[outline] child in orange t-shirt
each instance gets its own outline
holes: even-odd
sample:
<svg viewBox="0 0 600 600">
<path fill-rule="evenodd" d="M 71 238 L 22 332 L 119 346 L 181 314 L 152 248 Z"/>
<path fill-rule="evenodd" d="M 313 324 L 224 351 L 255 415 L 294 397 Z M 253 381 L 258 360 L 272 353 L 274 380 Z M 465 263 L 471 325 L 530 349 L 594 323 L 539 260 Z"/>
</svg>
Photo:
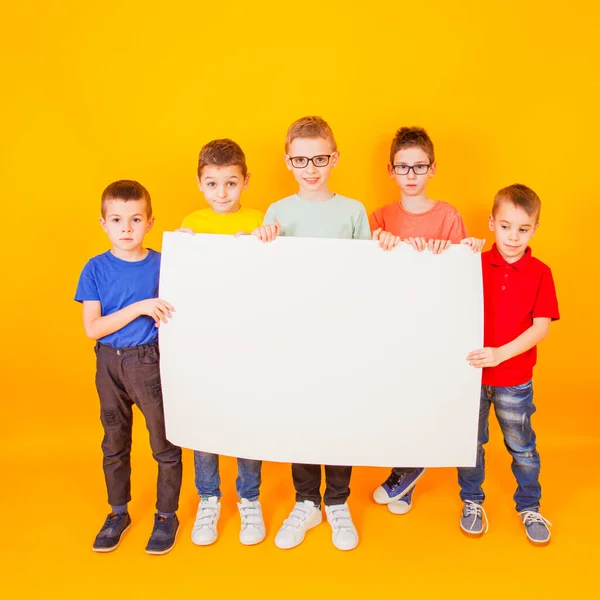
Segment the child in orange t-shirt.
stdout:
<svg viewBox="0 0 600 600">
<path fill-rule="evenodd" d="M 453 243 L 464 243 L 479 251 L 479 241 L 468 237 L 467 230 L 457 209 L 445 202 L 431 200 L 425 192 L 430 179 L 434 176 L 436 169 L 433 143 L 424 129 L 415 127 L 404 127 L 399 129 L 392 143 L 388 168 L 389 175 L 399 186 L 401 193 L 401 199 L 376 210 L 370 218 L 370 224 L 374 239 L 386 250 L 393 248 L 402 240 L 412 245 L 416 249 L 420 251 L 427 248 L 437 254 L 448 248 Z"/>
<path fill-rule="evenodd" d="M 486 241 L 468 237 L 465 225 L 457 209 L 445 202 L 431 200 L 426 193 L 428 182 L 434 176 L 436 168 L 433 143 L 424 129 L 415 127 L 399 129 L 392 143 L 388 168 L 389 175 L 395 180 L 401 191 L 401 199 L 376 210 L 369 219 L 374 241 L 378 240 L 383 250 L 390 250 L 403 241 L 411 244 L 418 252 L 427 249 L 438 255 L 455 243 L 467 244 L 475 251 L 480 251 Z M 374 498 L 377 503 L 386 504 L 390 512 L 397 514 L 406 514 L 412 506 L 412 497 L 416 483 L 425 473 L 425 468 L 398 468 L 393 468 L 387 480 L 374 491 Z"/>
</svg>

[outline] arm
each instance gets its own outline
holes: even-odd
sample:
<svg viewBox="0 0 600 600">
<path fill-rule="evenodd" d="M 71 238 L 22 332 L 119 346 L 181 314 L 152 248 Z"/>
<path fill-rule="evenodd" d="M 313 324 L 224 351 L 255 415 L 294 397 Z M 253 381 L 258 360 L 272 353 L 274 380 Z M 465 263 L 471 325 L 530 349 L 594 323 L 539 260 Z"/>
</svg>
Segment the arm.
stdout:
<svg viewBox="0 0 600 600">
<path fill-rule="evenodd" d="M 381 216 L 381 210 L 379 209 L 374 211 L 371 215 L 369 219 L 369 223 L 370 229 L 373 232 L 384 229 L 384 225 L 383 220 Z M 378 238 L 373 237 L 374 240 Z"/>
<path fill-rule="evenodd" d="M 353 238 L 354 239 L 371 240 L 371 231 L 368 217 L 366 211 L 361 204 L 360 210 L 354 225 Z"/>
<path fill-rule="evenodd" d="M 478 368 L 487 367 L 494 367 L 507 360 L 523 353 L 530 349 L 547 337 L 551 321 L 551 318 L 541 317 L 533 318 L 533 325 L 512 341 L 498 348 L 483 348 L 472 352 L 467 355 L 467 359 L 470 365 Z"/>
<path fill-rule="evenodd" d="M 450 228 L 447 238 L 453 243 L 460 243 L 464 239 L 469 237 L 467 231 L 466 227 L 462 218 L 457 210 Z"/>
<path fill-rule="evenodd" d="M 166 302 L 157 298 L 152 298 L 137 302 L 109 315 L 101 316 L 101 301 L 83 301 L 83 322 L 86 335 L 93 340 L 97 340 L 121 329 L 138 317 L 144 315 L 152 317 L 158 327 L 161 322 L 166 323 L 174 308 Z"/>
</svg>

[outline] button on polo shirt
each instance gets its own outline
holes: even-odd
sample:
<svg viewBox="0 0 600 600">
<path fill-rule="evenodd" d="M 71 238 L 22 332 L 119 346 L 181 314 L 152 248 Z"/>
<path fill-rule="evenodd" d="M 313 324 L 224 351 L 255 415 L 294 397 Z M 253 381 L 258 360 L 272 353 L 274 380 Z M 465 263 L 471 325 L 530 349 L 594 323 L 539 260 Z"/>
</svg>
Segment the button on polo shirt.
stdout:
<svg viewBox="0 0 600 600">
<path fill-rule="evenodd" d="M 529 246 L 521 259 L 512 264 L 503 259 L 495 244 L 492 249 L 482 254 L 483 283 L 484 293 L 484 343 L 486 347 L 499 347 L 512 341 L 532 326 L 534 318 L 549 318 L 556 321 L 560 318 L 555 288 L 550 267 L 533 257 Z M 483 369 L 482 384 L 491 386 L 506 387 L 524 384 L 532 378 L 533 368 L 536 363 L 537 353 L 535 346 L 529 350 L 504 362 L 497 366 Z"/>
</svg>

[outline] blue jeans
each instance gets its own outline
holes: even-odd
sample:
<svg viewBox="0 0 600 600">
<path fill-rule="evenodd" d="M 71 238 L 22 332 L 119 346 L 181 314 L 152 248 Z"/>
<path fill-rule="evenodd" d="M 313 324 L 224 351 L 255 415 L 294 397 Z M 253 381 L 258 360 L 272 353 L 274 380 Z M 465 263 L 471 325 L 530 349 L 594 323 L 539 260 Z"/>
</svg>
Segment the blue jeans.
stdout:
<svg viewBox="0 0 600 600">
<path fill-rule="evenodd" d="M 505 445 L 512 457 L 512 470 L 517 482 L 517 489 L 514 495 L 517 511 L 532 510 L 539 510 L 541 495 L 541 487 L 539 483 L 540 459 L 536 447 L 536 437 L 531 425 L 531 417 L 536 409 L 533 403 L 533 389 L 531 380 L 525 384 L 509 387 L 482 386 L 480 404 L 476 466 L 472 468 L 458 468 L 458 479 L 461 490 L 459 495 L 463 501 L 469 500 L 481 504 L 485 498 L 482 486 L 485 476 L 484 444 L 489 441 L 489 418 L 490 408 L 493 402 L 496 416 L 503 434 Z"/>
<path fill-rule="evenodd" d="M 198 451 L 194 451 L 195 481 L 199 497 L 221 497 L 219 466 L 219 455 Z M 261 471 L 262 461 L 238 458 L 238 476 L 236 480 L 236 487 L 239 498 L 251 501 L 257 500 L 259 496 L 259 489 L 261 482 Z"/>
</svg>

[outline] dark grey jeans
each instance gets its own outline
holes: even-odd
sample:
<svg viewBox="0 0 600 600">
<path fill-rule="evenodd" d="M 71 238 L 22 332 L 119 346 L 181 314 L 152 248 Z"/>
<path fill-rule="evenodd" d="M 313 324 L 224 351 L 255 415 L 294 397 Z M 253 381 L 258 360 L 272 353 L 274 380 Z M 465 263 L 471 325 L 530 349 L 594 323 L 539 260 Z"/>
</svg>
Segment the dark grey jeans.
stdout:
<svg viewBox="0 0 600 600">
<path fill-rule="evenodd" d="M 132 441 L 133 405 L 137 406 L 145 418 L 153 456 L 158 464 L 157 499 L 156 507 L 159 512 L 176 512 L 178 505 L 182 476 L 181 449 L 169 442 L 166 438 L 159 364 L 158 344 L 153 344 L 122 349 L 117 349 L 98 343 L 95 348 L 97 359 L 96 384 L 100 400 L 101 420 L 104 430 L 104 437 L 102 442 L 103 466 L 108 494 L 108 501 L 112 506 L 125 505 L 131 500 L 130 487 L 130 456 Z"/>
<path fill-rule="evenodd" d="M 292 474 L 296 495 L 296 502 L 311 501 L 318 506 L 321 502 L 321 494 L 320 490 L 322 473 L 321 465 L 292 463 Z M 326 488 L 324 498 L 325 505 L 330 506 L 344 504 L 350 495 L 350 482 L 352 470 L 352 466 L 339 466 L 325 465 Z"/>
</svg>

